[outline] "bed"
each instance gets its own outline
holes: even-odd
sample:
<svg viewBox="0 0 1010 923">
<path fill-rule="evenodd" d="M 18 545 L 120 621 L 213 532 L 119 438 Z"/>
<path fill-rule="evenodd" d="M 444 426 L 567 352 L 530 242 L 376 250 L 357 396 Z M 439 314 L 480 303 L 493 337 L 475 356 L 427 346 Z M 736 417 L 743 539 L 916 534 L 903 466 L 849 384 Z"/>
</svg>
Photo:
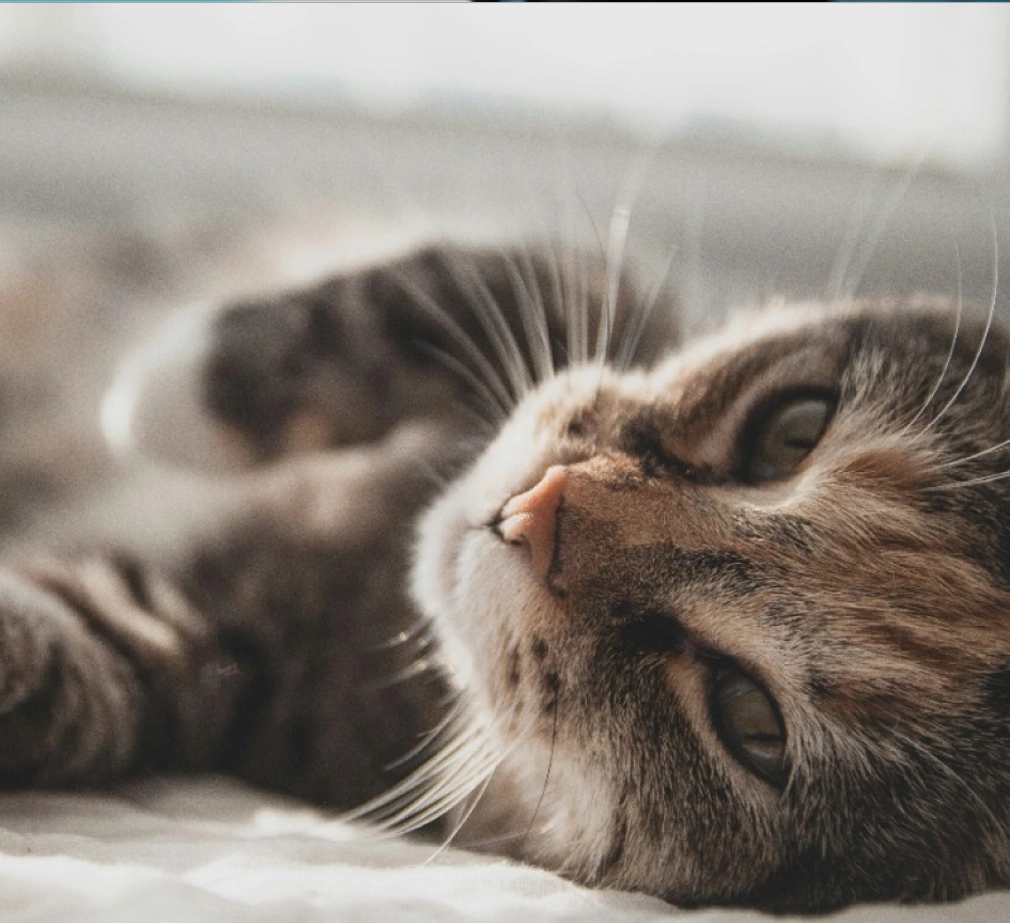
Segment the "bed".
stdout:
<svg viewBox="0 0 1010 923">
<path fill-rule="evenodd" d="M 641 895 L 585 890 L 542 870 L 451 849 L 437 851 L 431 844 L 381 838 L 339 822 L 312 807 L 218 777 L 146 779 L 105 793 L 8 794 L 0 797 L 0 918 L 7 923 L 58 921 L 232 923 L 283 919 L 286 923 L 434 921 L 602 921 L 624 923 L 663 919 L 721 923 L 779 919 L 752 912 L 721 910 L 682 911 Z M 991 893 L 958 904 L 911 907 L 869 905 L 849 909 L 832 918 L 847 923 L 980 923 L 1010 919 L 1010 893 Z"/>
</svg>

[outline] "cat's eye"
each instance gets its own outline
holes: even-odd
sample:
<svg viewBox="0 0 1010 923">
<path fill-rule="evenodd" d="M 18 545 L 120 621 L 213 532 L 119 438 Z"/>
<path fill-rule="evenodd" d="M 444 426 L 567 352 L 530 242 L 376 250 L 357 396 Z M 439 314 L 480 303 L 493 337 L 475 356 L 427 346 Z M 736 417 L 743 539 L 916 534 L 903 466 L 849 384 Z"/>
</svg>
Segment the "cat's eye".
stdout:
<svg viewBox="0 0 1010 923">
<path fill-rule="evenodd" d="M 776 705 L 759 685 L 731 662 L 716 666 L 713 676 L 712 712 L 715 725 L 725 747 L 736 760 L 762 780 L 778 788 L 784 786 L 788 773 L 785 729 Z"/>
<path fill-rule="evenodd" d="M 822 395 L 805 395 L 786 398 L 764 412 L 750 432 L 746 442 L 742 471 L 744 479 L 750 482 L 760 482 L 787 477 L 819 442 L 831 420 L 835 407 L 835 399 Z"/>
</svg>

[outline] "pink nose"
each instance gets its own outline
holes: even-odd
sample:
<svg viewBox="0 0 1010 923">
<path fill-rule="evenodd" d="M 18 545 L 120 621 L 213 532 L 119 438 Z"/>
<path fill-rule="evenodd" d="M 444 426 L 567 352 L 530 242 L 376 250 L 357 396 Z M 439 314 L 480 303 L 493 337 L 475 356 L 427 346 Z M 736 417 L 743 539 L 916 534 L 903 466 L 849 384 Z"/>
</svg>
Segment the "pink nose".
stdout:
<svg viewBox="0 0 1010 923">
<path fill-rule="evenodd" d="M 531 489 L 510 499 L 501 510 L 501 518 L 498 524 L 498 533 L 504 540 L 513 544 L 525 544 L 530 549 L 533 569 L 539 575 L 546 576 L 554 556 L 557 510 L 568 480 L 567 470 L 563 466 L 557 465 L 549 468 L 539 482 Z"/>
</svg>

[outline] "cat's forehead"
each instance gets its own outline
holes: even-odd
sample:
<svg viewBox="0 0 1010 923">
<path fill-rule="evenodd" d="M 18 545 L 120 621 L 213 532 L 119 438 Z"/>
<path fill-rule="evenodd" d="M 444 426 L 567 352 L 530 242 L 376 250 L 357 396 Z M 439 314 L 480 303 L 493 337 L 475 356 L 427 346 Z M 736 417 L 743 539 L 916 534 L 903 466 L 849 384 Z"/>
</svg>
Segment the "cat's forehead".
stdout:
<svg viewBox="0 0 1010 923">
<path fill-rule="evenodd" d="M 791 383 L 830 388 L 835 387 L 847 350 L 848 339 L 840 312 L 827 313 L 810 306 L 798 306 L 736 317 L 721 331 L 696 343 L 658 368 L 653 375 L 653 386 L 657 396 L 676 402 L 679 419 L 685 424 L 721 413 L 744 391 L 763 386 L 786 387 Z"/>
<path fill-rule="evenodd" d="M 908 383 L 935 375 L 934 364 L 956 368 L 960 364 L 971 365 L 975 377 L 1006 369 L 1007 353 L 999 319 L 978 308 L 933 300 L 919 299 L 906 301 L 873 301 L 837 303 L 779 303 L 736 313 L 719 332 L 701 339 L 656 368 L 653 377 L 655 392 L 677 400 L 679 418 L 705 417 L 724 409 L 748 388 L 778 390 L 792 387 L 840 390 L 843 385 L 865 389 L 889 377 Z"/>
</svg>

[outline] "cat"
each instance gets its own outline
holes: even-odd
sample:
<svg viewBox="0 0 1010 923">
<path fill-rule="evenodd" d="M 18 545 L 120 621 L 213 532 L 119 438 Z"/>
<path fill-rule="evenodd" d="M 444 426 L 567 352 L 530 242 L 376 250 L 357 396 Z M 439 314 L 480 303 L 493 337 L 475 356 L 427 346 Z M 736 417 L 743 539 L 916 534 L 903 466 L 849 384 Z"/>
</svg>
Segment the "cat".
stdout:
<svg viewBox="0 0 1010 923">
<path fill-rule="evenodd" d="M 929 298 L 769 305 L 698 341 L 682 342 L 674 301 L 589 258 L 559 260 L 550 246 L 463 248 L 445 243 L 292 291 L 228 303 L 206 316 L 185 369 L 218 472 L 144 471 L 70 510 L 59 508 L 7 540 L 0 589 L 0 782 L 9 787 L 97 784 L 148 771 L 217 769 L 316 801 L 348 817 L 541 864 L 588 885 L 644 891 L 683 906 L 742 905 L 777 911 L 824 911 L 862 900 L 948 900 L 1010 883 L 1010 529 L 1008 335 L 987 311 Z M 158 382 L 127 364 L 109 404 L 127 415 L 122 438 L 137 436 Z M 174 427 L 161 444 L 187 441 Z"/>
</svg>

